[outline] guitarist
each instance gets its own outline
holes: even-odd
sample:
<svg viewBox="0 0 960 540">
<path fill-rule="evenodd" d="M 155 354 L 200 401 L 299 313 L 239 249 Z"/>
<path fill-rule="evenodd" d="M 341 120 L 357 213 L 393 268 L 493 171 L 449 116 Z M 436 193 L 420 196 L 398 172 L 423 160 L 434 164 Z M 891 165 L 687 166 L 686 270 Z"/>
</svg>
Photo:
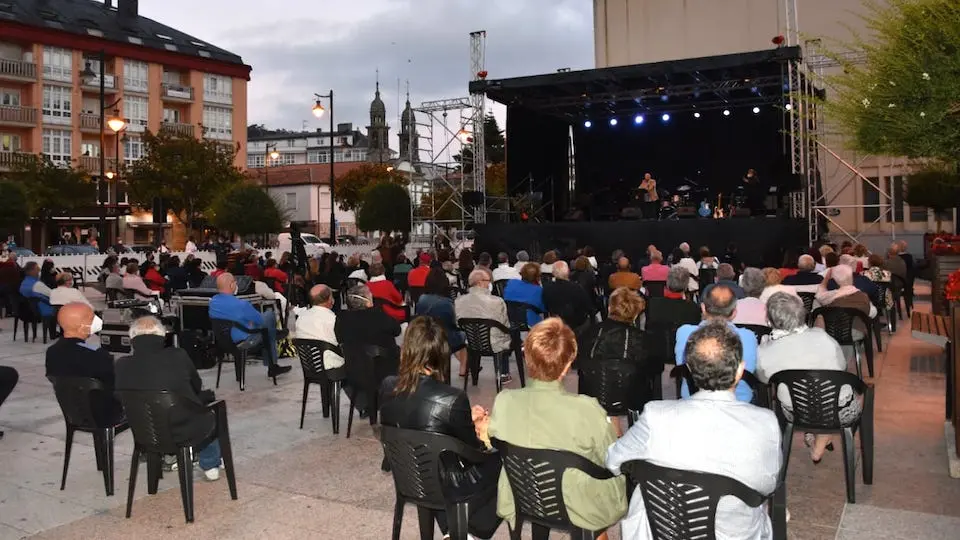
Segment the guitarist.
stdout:
<svg viewBox="0 0 960 540">
<path fill-rule="evenodd" d="M 644 217 L 650 219 L 650 218 L 657 219 L 658 207 L 659 195 L 657 191 L 657 181 L 653 179 L 651 173 L 646 173 L 640 184 L 637 199 L 641 198 L 644 202 Z"/>
<path fill-rule="evenodd" d="M 743 179 L 744 188 L 747 201 L 747 205 L 750 210 L 751 216 L 764 216 L 766 212 L 764 206 L 764 199 L 765 193 L 755 170 L 751 168 L 747 172 Z"/>
</svg>

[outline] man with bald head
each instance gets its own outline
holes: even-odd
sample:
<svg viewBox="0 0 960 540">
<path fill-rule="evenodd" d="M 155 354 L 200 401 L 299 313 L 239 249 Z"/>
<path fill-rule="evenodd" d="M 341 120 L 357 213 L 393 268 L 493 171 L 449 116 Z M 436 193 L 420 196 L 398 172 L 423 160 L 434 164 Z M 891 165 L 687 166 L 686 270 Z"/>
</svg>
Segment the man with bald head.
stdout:
<svg viewBox="0 0 960 540">
<path fill-rule="evenodd" d="M 273 377 L 290 371 L 291 366 L 278 366 L 277 361 L 277 323 L 274 311 L 268 310 L 261 313 L 251 303 L 237 298 L 237 283 L 235 278 L 230 272 L 224 272 L 217 277 L 217 288 L 219 293 L 210 300 L 208 311 L 210 318 L 235 322 L 249 330 L 249 332 L 236 327 L 231 330 L 231 338 L 243 349 L 251 350 L 262 346 L 264 350 L 263 364 L 268 367 L 268 377 Z M 266 330 L 266 338 L 264 341 L 264 333 L 259 330 Z"/>
<path fill-rule="evenodd" d="M 332 310 L 334 301 L 332 291 L 327 285 L 319 284 L 310 289 L 309 294 L 311 305 L 308 309 L 300 308 L 295 308 L 296 320 L 295 335 L 296 339 L 320 340 L 335 346 L 339 345 L 335 331 L 336 315 Z M 323 364 L 326 371 L 338 368 L 344 365 L 344 358 L 333 351 L 328 350 L 324 352 Z"/>
<path fill-rule="evenodd" d="M 690 337 L 694 332 L 710 323 L 722 323 L 738 335 L 742 344 L 742 358 L 745 370 L 753 373 L 756 367 L 757 353 L 757 342 L 756 335 L 748 329 L 736 327 L 732 322 L 736 317 L 737 299 L 732 289 L 726 285 L 718 283 L 703 295 L 702 306 L 703 321 L 698 325 L 683 325 L 676 331 L 676 340 L 675 357 L 677 365 L 684 364 L 686 347 Z M 738 400 L 748 402 L 752 400 L 753 392 L 747 384 L 741 381 L 737 386 L 735 392 Z M 690 396 L 689 389 L 684 381 L 680 394 L 685 398 Z"/>
<path fill-rule="evenodd" d="M 617 271 L 610 275 L 608 279 L 608 286 L 611 291 L 621 287 L 625 287 L 638 292 L 642 286 L 642 280 L 639 274 L 632 271 L 629 258 L 621 256 L 617 262 Z"/>
</svg>

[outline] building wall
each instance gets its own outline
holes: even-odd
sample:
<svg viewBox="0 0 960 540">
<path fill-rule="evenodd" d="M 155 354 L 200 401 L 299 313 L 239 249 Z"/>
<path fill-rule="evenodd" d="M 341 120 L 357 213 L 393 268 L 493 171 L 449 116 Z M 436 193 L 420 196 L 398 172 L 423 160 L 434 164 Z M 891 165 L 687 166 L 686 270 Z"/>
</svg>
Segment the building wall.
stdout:
<svg viewBox="0 0 960 540">
<path fill-rule="evenodd" d="M 764 50 L 773 47 L 771 40 L 776 35 L 786 35 L 785 0 L 594 0 L 595 58 L 597 68 Z M 902 158 L 864 156 L 848 150 L 843 139 L 835 138 L 824 141 L 839 158 L 822 151 L 820 168 L 829 205 L 843 207 L 873 202 L 861 179 L 849 180 L 852 174 L 842 161 L 855 165 L 864 176 L 885 179 L 907 174 L 910 169 Z M 816 53 L 806 42 L 818 38 L 826 45 L 841 43 L 854 32 L 866 32 L 859 15 L 863 12 L 863 0 L 797 0 L 799 22 L 799 41 L 808 57 Z M 863 209 L 842 208 L 830 228 L 834 233 L 844 229 L 854 234 L 905 231 L 919 231 L 935 228 L 933 216 L 928 214 L 926 221 L 910 221 L 910 212 L 895 193 L 894 205 L 903 209 L 904 222 L 871 224 Z M 831 128 L 828 117 L 822 120 L 828 132 Z M 890 204 L 888 197 L 880 196 L 881 204 Z"/>
<path fill-rule="evenodd" d="M 320 236 L 327 236 L 329 231 L 330 199 L 329 187 L 325 185 L 303 185 L 269 186 L 269 194 L 278 202 L 281 209 L 285 209 L 288 213 L 287 220 L 311 224 L 303 232 L 311 232 Z M 335 217 L 339 228 L 338 235 L 348 234 L 353 235 L 357 234 L 355 213 L 346 211 L 336 208 Z M 293 198 L 296 202 L 295 208 L 288 204 Z"/>
</svg>

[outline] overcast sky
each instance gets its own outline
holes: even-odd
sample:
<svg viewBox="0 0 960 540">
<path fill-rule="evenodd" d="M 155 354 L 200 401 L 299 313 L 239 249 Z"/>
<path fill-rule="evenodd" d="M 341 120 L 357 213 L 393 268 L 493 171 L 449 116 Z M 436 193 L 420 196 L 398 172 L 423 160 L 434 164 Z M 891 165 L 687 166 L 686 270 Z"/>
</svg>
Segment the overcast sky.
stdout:
<svg viewBox="0 0 960 540">
<path fill-rule="evenodd" d="M 309 130 L 320 126 L 310 113 L 314 92 L 335 91 L 335 122 L 350 122 L 365 127 L 369 121 L 369 104 L 373 96 L 376 68 L 380 70 L 381 91 L 391 126 L 391 146 L 397 148 L 397 80 L 401 80 L 401 100 L 409 79 L 412 102 L 467 96 L 467 84 L 470 78 L 469 31 L 487 30 L 486 67 L 490 79 L 544 73 L 560 68 L 587 69 L 593 67 L 593 32 L 592 3 L 584 0 L 257 0 L 141 0 L 141 14 L 238 54 L 253 68 L 248 100 L 249 122 L 266 124 L 270 128 L 300 129 L 306 120 Z M 493 109 L 503 122 L 503 109 Z"/>
</svg>

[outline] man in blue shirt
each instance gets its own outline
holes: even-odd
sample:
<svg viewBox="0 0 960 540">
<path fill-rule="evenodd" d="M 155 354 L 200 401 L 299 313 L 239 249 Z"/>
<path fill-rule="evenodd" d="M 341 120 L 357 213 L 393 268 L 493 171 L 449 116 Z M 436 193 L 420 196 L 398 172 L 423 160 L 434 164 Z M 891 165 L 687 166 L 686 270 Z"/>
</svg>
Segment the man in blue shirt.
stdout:
<svg viewBox="0 0 960 540">
<path fill-rule="evenodd" d="M 42 316 L 53 316 L 53 309 L 49 302 L 51 291 L 49 287 L 39 280 L 40 268 L 36 262 L 30 261 L 24 267 L 24 278 L 20 285 L 19 290 L 20 295 L 26 299 L 35 298 L 39 299 L 39 311 Z"/>
<path fill-rule="evenodd" d="M 520 270 L 521 280 L 513 279 L 508 281 L 503 294 L 503 299 L 507 302 L 522 302 L 538 308 L 541 312 L 545 311 L 543 300 L 543 290 L 540 284 L 540 265 L 536 263 L 528 263 Z M 532 327 L 542 320 L 542 315 L 531 309 L 527 309 L 527 320 L 528 326 Z"/>
<path fill-rule="evenodd" d="M 732 289 L 724 284 L 718 283 L 709 289 L 702 300 L 703 320 L 699 326 L 691 325 L 684 325 L 677 329 L 675 355 L 677 365 L 683 364 L 687 342 L 691 334 L 699 328 L 712 321 L 724 321 L 736 332 L 740 339 L 743 351 L 742 357 L 746 371 L 755 372 L 757 357 L 757 344 L 756 335 L 750 330 L 737 327 L 731 322 L 735 317 L 737 299 Z M 747 384 L 741 380 L 737 385 L 735 392 L 738 400 L 748 402 L 752 400 L 753 392 Z M 681 390 L 682 397 L 686 398 L 690 396 L 685 380 Z"/>
<path fill-rule="evenodd" d="M 237 285 L 235 278 L 231 273 L 226 272 L 217 277 L 217 288 L 219 293 L 210 300 L 208 313 L 211 319 L 230 320 L 250 329 L 250 334 L 239 328 L 233 328 L 230 333 L 235 343 L 242 343 L 243 348 L 252 349 L 262 345 L 265 350 L 263 364 L 268 367 L 268 377 L 274 377 L 292 370 L 290 366 L 278 366 L 277 361 L 277 340 L 276 317 L 274 312 L 270 310 L 261 313 L 250 303 L 236 297 Z M 260 329 L 265 329 L 267 337 L 264 344 L 263 335 Z"/>
</svg>

